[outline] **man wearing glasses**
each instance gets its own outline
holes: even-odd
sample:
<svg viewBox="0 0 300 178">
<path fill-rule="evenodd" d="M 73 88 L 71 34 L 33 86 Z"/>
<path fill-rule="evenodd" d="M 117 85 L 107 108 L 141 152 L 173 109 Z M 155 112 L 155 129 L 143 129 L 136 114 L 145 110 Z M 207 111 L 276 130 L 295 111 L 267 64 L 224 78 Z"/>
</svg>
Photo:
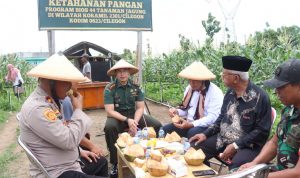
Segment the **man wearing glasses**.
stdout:
<svg viewBox="0 0 300 178">
<path fill-rule="evenodd" d="M 228 88 L 228 89 L 224 97 L 221 113 L 215 123 L 202 133 L 196 135 L 190 139 L 192 146 L 198 149 L 201 148 L 204 152 L 206 156 L 206 162 L 213 157 L 218 156 L 223 160 L 229 162 L 229 170 L 236 168 L 245 163 L 253 160 L 258 154 L 268 138 L 271 125 L 271 107 L 269 98 L 266 92 L 249 80 L 248 70 L 253 62 L 245 57 L 237 56 L 222 56 L 223 70 L 221 74 L 223 82 Z"/>
</svg>

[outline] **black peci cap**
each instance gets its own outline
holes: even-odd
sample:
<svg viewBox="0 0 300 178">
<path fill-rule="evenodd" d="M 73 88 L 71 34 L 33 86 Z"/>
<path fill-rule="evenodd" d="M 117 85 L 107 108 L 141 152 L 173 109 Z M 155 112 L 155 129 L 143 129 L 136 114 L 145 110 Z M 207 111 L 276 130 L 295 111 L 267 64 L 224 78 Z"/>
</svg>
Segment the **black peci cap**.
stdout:
<svg viewBox="0 0 300 178">
<path fill-rule="evenodd" d="M 253 61 L 245 57 L 239 56 L 223 56 L 222 59 L 223 68 L 225 69 L 238 71 L 243 72 L 247 72 L 249 69 Z"/>
</svg>

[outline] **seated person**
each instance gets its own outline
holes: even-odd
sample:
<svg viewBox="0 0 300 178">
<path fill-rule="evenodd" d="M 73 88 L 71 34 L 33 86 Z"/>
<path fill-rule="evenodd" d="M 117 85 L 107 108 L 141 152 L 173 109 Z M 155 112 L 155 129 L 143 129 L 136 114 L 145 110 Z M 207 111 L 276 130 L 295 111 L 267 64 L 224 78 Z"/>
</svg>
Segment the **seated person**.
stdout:
<svg viewBox="0 0 300 178">
<path fill-rule="evenodd" d="M 271 79 L 264 82 L 264 85 L 268 87 L 275 88 L 275 91 L 279 99 L 286 107 L 282 111 L 281 120 L 278 124 L 276 134 L 266 143 L 261 151 L 257 157 L 252 161 L 241 166 L 239 170 L 240 170 L 262 163 L 267 163 L 274 159 L 277 155 L 277 164 L 274 170 L 267 176 L 270 178 L 291 178 L 300 177 L 300 158 L 299 160 L 300 152 L 300 74 L 300 59 L 291 59 L 293 60 L 288 60 L 283 63 L 276 69 L 274 79 Z"/>
<path fill-rule="evenodd" d="M 209 81 L 215 78 L 215 76 L 207 67 L 200 62 L 194 62 L 179 73 L 178 76 L 189 80 L 189 84 L 186 88 L 184 94 L 184 98 L 182 104 L 177 109 L 173 108 L 169 109 L 169 113 L 170 117 L 174 117 L 177 115 L 184 119 L 178 122 L 174 122 L 166 125 L 163 128 L 166 133 L 170 133 L 176 131 L 181 137 L 185 137 L 190 138 L 196 134 L 201 133 L 209 126 L 213 124 L 219 115 L 223 101 L 223 94 L 221 90 L 213 83 Z"/>
<path fill-rule="evenodd" d="M 269 98 L 266 92 L 249 80 L 248 71 L 252 63 L 252 61 L 244 57 L 236 56 L 224 56 L 222 59 L 223 66 L 222 79 L 225 85 L 229 88 L 224 97 L 221 113 L 216 121 L 214 125 L 210 126 L 207 130 L 190 138 L 191 145 L 197 149 L 201 148 L 204 152 L 206 156 L 205 163 L 209 165 L 208 160 L 218 155 L 225 161 L 230 161 L 229 168 L 230 170 L 238 167 L 243 164 L 253 160 L 258 154 L 268 138 L 271 125 L 271 107 Z"/>
<path fill-rule="evenodd" d="M 97 156 L 94 152 L 79 150 L 78 146 L 85 134 L 92 124 L 91 120 L 82 110 L 82 97 L 78 92 L 76 96 L 70 96 L 74 111 L 70 121 L 66 127 L 63 123 L 59 100 L 66 98 L 66 93 L 71 87 L 71 82 L 77 82 L 85 80 L 83 75 L 78 71 L 66 57 L 60 54 L 55 54 L 28 72 L 28 76 L 38 77 L 39 84 L 35 90 L 27 99 L 24 103 L 20 112 L 21 116 L 20 123 L 20 135 L 23 142 L 24 142 L 47 171 L 51 177 L 66 178 L 76 177 L 79 178 L 89 178 L 102 176 L 107 177 L 108 168 L 106 158 Z M 29 172 L 32 177 L 43 177 L 42 172 L 33 164 Z M 78 160 L 79 155 L 84 158 L 84 165 L 82 168 Z M 69 71 L 67 76 L 65 71 Z"/>
<path fill-rule="evenodd" d="M 88 165 L 89 166 L 84 166 L 83 171 L 85 173 L 84 169 L 87 168 L 91 169 L 95 169 L 95 175 L 100 175 L 102 174 L 97 172 L 97 171 L 101 171 L 102 173 L 105 168 L 106 167 L 107 168 L 107 161 L 103 161 L 98 159 L 105 159 L 99 157 L 104 157 L 104 153 L 103 149 L 99 147 L 91 141 L 89 137 L 89 133 L 86 133 L 85 137 L 83 137 L 79 144 L 81 148 L 81 152 L 80 159 L 84 165 Z M 73 108 L 70 96 L 66 96 L 63 100 L 60 100 L 61 106 L 61 110 L 65 126 L 66 125 L 67 125 L 72 121 L 73 109 Z M 76 84 L 74 87 L 74 82 L 72 88 L 72 89 L 76 88 Z M 93 160 L 87 156 L 92 155 Z M 106 174 L 104 175 L 107 175 L 107 169 L 105 170 Z M 95 162 L 92 161 L 95 160 Z"/>
<path fill-rule="evenodd" d="M 125 132 L 127 129 L 131 136 L 135 136 L 139 127 L 141 129 L 146 126 L 154 128 L 157 134 L 162 125 L 159 121 L 149 116 L 144 114 L 144 95 L 139 86 L 133 83 L 131 79 L 128 78 L 132 75 L 138 72 L 138 69 L 134 66 L 125 61 L 126 60 L 120 59 L 107 73 L 108 75 L 116 77 L 115 81 L 112 82 L 106 86 L 105 90 L 104 99 L 104 103 L 105 109 L 107 113 L 107 118 L 104 130 L 107 146 L 110 152 L 110 162 L 113 166 L 110 174 L 112 178 L 118 176 L 117 167 L 117 151 L 114 144 L 115 144 L 119 133 Z"/>
</svg>

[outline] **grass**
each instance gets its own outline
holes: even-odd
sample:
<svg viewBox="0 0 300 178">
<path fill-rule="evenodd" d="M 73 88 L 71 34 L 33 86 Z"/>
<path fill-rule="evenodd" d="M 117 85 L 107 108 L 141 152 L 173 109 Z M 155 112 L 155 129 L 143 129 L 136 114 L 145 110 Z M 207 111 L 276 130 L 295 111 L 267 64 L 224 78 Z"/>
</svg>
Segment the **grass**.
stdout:
<svg viewBox="0 0 300 178">
<path fill-rule="evenodd" d="M 5 151 L 0 154 L 0 178 L 8 178 L 12 177 L 7 170 L 8 167 L 10 163 L 11 163 L 17 159 L 18 155 L 13 152 L 14 151 L 16 147 L 16 143 L 14 143 L 10 145 Z"/>
<path fill-rule="evenodd" d="M 0 110 L 0 126 L 1 124 L 6 122 L 8 118 L 8 114 L 9 115 L 7 111 Z"/>
</svg>

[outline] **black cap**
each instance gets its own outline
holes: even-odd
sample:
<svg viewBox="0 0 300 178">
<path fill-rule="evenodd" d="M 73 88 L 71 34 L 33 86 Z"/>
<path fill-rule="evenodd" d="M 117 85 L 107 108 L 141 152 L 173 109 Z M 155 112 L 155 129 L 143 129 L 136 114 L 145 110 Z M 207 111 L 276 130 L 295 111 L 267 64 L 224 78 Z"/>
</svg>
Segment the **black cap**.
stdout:
<svg viewBox="0 0 300 178">
<path fill-rule="evenodd" d="M 225 69 L 238 71 L 243 72 L 247 72 L 249 69 L 253 61 L 245 57 L 239 56 L 223 56 L 222 58 L 223 68 Z"/>
<path fill-rule="evenodd" d="M 271 79 L 264 81 L 264 85 L 271 88 L 278 88 L 285 85 L 289 83 L 299 83 L 300 81 L 300 60 L 298 59 L 290 59 L 286 61 L 279 65 L 275 71 L 274 75 L 275 75 L 273 79 Z"/>
</svg>

